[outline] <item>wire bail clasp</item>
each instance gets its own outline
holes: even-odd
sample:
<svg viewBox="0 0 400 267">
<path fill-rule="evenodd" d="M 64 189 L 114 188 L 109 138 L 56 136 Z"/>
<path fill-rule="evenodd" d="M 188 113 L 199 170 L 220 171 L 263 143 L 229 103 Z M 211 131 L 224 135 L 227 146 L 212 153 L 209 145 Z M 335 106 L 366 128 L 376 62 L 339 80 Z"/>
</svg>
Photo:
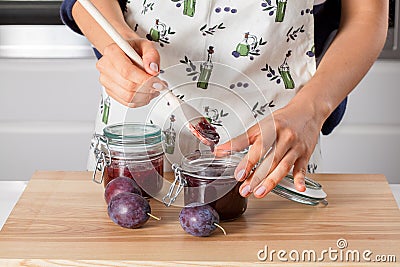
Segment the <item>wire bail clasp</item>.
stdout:
<svg viewBox="0 0 400 267">
<path fill-rule="evenodd" d="M 162 199 L 165 206 L 169 207 L 174 202 L 181 192 L 185 185 L 186 184 L 184 179 L 182 178 L 181 174 L 182 170 L 177 164 L 173 164 L 172 167 L 174 174 L 175 178 L 169 189 L 168 193 Z"/>
<path fill-rule="evenodd" d="M 111 155 L 108 143 L 108 139 L 102 135 L 98 134 L 94 134 L 93 137 L 92 141 L 91 146 L 94 150 L 93 150 L 95 157 L 96 161 L 96 165 L 93 174 L 93 179 L 92 177 L 93 182 L 100 184 L 103 182 L 105 167 L 110 166 L 111 162 Z M 97 172 L 100 172 L 100 180 L 96 179 Z"/>
</svg>

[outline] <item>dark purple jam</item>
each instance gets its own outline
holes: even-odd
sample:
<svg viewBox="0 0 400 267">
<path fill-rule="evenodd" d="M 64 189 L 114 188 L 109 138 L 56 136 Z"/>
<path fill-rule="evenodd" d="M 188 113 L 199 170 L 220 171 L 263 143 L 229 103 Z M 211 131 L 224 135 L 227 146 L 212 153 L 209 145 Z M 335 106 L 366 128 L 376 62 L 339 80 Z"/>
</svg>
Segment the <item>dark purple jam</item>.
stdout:
<svg viewBox="0 0 400 267">
<path fill-rule="evenodd" d="M 163 157 L 161 156 L 150 160 L 144 163 L 142 162 L 136 162 L 132 160 L 118 159 L 112 158 L 110 166 L 106 167 L 104 175 L 104 187 L 113 179 L 122 176 L 134 179 L 141 189 L 143 197 L 149 197 L 153 196 L 161 191 L 163 183 Z"/>
<path fill-rule="evenodd" d="M 210 146 L 211 151 L 214 151 L 214 148 L 216 144 L 218 144 L 220 137 L 218 133 L 216 132 L 216 128 L 211 125 L 205 118 L 203 118 L 195 125 L 191 125 L 190 123 L 190 129 L 193 135 L 195 135 L 200 141 L 209 146 Z"/>
<path fill-rule="evenodd" d="M 187 183 L 184 192 L 185 205 L 196 202 L 207 203 L 216 210 L 222 221 L 233 220 L 241 216 L 245 211 L 247 207 L 247 198 L 242 197 L 239 193 L 239 188 L 241 184 L 234 179 L 234 177 L 230 178 L 220 178 L 224 171 L 220 166 L 211 165 L 202 171 L 195 172 L 193 177 L 186 172 L 181 173 Z"/>
</svg>

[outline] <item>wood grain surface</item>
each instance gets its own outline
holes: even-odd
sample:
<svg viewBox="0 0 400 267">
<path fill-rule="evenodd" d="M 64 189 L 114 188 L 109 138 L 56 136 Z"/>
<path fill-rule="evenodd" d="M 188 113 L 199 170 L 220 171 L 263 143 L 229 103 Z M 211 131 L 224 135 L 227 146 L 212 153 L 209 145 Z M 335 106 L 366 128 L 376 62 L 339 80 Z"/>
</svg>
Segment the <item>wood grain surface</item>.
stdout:
<svg viewBox="0 0 400 267">
<path fill-rule="evenodd" d="M 150 201 L 152 213 L 162 218 L 161 221 L 149 220 L 145 226 L 139 229 L 125 229 L 113 223 L 108 217 L 103 196 L 103 186 L 91 182 L 91 172 L 36 172 L 27 187 L 0 233 L 0 266 L 207 266 L 217 266 L 282 265 L 285 258 L 291 263 L 301 266 L 352 266 L 357 259 L 351 255 L 356 249 L 360 254 L 361 266 L 383 266 L 383 264 L 375 261 L 376 256 L 386 256 L 386 260 L 397 261 L 397 263 L 385 263 L 384 266 L 400 266 L 400 213 L 384 176 L 380 175 L 354 175 L 322 174 L 309 176 L 321 183 L 328 195 L 329 206 L 324 207 L 312 207 L 292 202 L 272 194 L 261 200 L 250 199 L 248 208 L 244 215 L 235 221 L 221 223 L 227 232 L 227 237 L 217 230 L 208 238 L 193 237 L 185 233 L 181 228 L 178 221 L 179 207 L 166 207 L 154 199 Z M 256 255 L 267 246 L 269 255 L 274 250 L 273 258 L 268 257 L 264 262 Z M 316 263 L 307 259 L 310 250 L 316 251 L 316 261 L 324 256 L 324 262 Z M 339 248 L 337 242 L 341 238 L 347 242 L 347 247 Z M 292 260 L 296 255 L 294 249 L 300 254 L 300 261 L 296 263 Z M 365 250 L 371 251 L 366 260 L 361 256 Z M 286 255 L 281 254 L 281 261 L 277 256 L 279 250 L 287 251 Z M 324 250 L 331 250 L 331 259 L 328 252 L 323 254 Z"/>
</svg>

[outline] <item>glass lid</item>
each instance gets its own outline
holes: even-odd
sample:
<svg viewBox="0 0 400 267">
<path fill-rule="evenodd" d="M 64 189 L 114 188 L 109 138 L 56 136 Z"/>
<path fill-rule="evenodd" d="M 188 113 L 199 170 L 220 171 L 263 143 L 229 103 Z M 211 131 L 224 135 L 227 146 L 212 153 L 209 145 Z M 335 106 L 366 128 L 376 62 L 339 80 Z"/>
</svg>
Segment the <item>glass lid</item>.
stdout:
<svg viewBox="0 0 400 267">
<path fill-rule="evenodd" d="M 116 124 L 105 127 L 103 131 L 105 137 L 107 137 L 110 143 L 119 144 L 156 144 L 162 141 L 161 130 L 158 126 L 150 124 L 130 123 L 125 123 L 123 124 Z"/>
<path fill-rule="evenodd" d="M 326 199 L 327 195 L 323 190 L 321 185 L 315 181 L 305 176 L 305 181 L 306 191 L 302 192 L 297 191 L 294 185 L 294 180 L 293 175 L 289 174 L 271 191 L 280 196 L 299 203 L 315 206 L 319 205 L 326 206 L 328 203 Z"/>
</svg>

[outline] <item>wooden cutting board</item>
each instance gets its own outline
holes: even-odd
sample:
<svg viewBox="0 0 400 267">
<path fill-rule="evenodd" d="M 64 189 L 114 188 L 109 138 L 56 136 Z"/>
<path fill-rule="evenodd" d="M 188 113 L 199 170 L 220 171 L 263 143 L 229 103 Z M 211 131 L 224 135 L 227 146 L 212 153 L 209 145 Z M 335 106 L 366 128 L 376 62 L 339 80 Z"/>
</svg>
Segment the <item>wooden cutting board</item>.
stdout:
<svg viewBox="0 0 400 267">
<path fill-rule="evenodd" d="M 108 218 L 103 197 L 103 186 L 91 182 L 91 172 L 36 172 L 32 178 L 20 199 L 0 233 L 0 266 L 129 266 L 133 265 L 160 266 L 248 266 L 253 264 L 264 265 L 273 263 L 275 267 L 283 264 L 285 259 L 291 262 L 299 256 L 299 266 L 322 266 L 322 263 L 309 262 L 314 260 L 313 250 L 316 254 L 315 262 L 324 257 L 324 266 L 351 266 L 359 253 L 362 266 L 382 266 L 373 261 L 378 255 L 385 256 L 387 260 L 400 262 L 400 213 L 384 176 L 380 175 L 345 175 L 323 174 L 310 176 L 321 183 L 328 196 L 329 205 L 325 207 L 313 207 L 295 203 L 272 194 L 261 200 L 250 199 L 247 211 L 241 218 L 235 221 L 222 223 L 228 234 L 225 236 L 217 230 L 212 236 L 204 238 L 190 236 L 181 229 L 178 221 L 179 207 L 166 207 L 155 200 L 151 200 L 152 213 L 161 217 L 162 221 L 150 220 L 143 228 L 131 230 L 119 227 Z M 397 265 L 387 263 L 383 266 Z M 268 256 L 265 260 L 266 247 Z"/>
</svg>

